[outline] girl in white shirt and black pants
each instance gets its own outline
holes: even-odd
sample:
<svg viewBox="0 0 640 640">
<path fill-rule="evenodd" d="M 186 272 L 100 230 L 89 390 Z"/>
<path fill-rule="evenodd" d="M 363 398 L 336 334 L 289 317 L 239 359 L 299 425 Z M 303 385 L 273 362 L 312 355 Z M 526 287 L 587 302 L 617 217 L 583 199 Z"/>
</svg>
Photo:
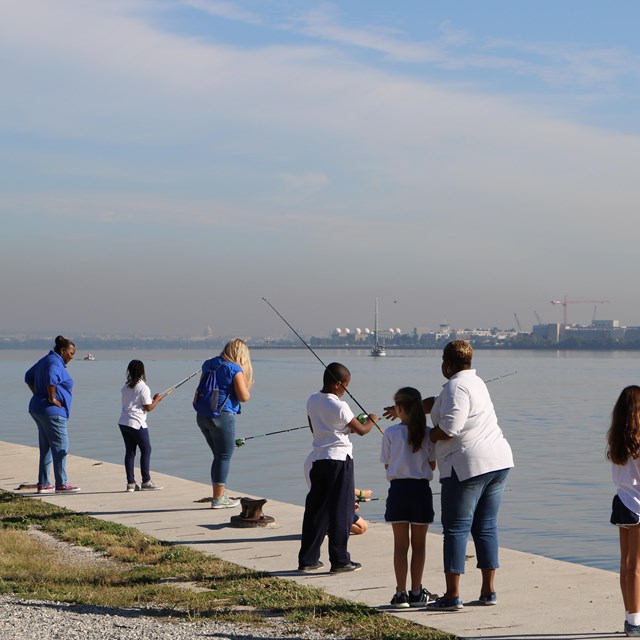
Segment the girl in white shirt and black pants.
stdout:
<svg viewBox="0 0 640 640">
<path fill-rule="evenodd" d="M 125 443 L 125 457 L 124 461 L 127 480 L 127 492 L 142 490 L 157 490 L 162 488 L 153 483 L 150 474 L 150 463 L 151 447 L 146 420 L 146 414 L 154 409 L 163 398 L 162 394 L 155 394 L 152 399 L 150 390 L 146 382 L 144 364 L 138 360 L 132 360 L 127 367 L 127 381 L 122 390 L 122 409 L 119 421 L 119 427 Z M 141 455 L 140 466 L 143 484 L 139 485 L 135 482 L 134 465 L 136 451 L 139 446 Z"/>
</svg>

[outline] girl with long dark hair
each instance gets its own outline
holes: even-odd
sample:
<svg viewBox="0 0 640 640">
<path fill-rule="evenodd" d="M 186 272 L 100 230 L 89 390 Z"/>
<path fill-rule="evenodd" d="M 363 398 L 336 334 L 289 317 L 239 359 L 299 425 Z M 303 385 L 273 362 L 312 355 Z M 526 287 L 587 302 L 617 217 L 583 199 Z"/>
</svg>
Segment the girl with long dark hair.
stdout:
<svg viewBox="0 0 640 640">
<path fill-rule="evenodd" d="M 607 458 L 612 462 L 612 477 L 617 490 L 613 500 L 610 523 L 618 526 L 620 542 L 620 584 L 625 610 L 624 632 L 630 637 L 640 637 L 640 394 L 640 386 L 632 385 L 623 389 L 612 411 L 611 422 L 607 437 Z"/>
<path fill-rule="evenodd" d="M 429 524 L 433 522 L 434 516 L 432 491 L 429 485 L 435 466 L 420 392 L 412 387 L 403 387 L 394 396 L 395 413 L 402 423 L 390 426 L 384 431 L 380 460 L 385 466 L 387 478 L 390 484 L 386 505 L 385 520 L 392 524 L 394 539 L 394 568 L 396 579 L 396 591 L 391 601 L 392 607 L 403 608 L 424 606 L 437 597 L 421 585 L 426 555 L 426 536 Z M 410 572 L 411 589 L 407 594 L 407 578 Z M 407 560 L 411 550 L 411 561 Z"/>
<path fill-rule="evenodd" d="M 147 413 L 153 410 L 164 397 L 160 394 L 155 394 L 152 399 L 150 389 L 146 383 L 145 367 L 141 360 L 132 360 L 127 367 L 127 377 L 126 382 L 121 391 L 122 397 L 122 408 L 119 422 L 119 426 L 125 445 L 125 455 L 124 462 L 127 479 L 126 492 L 132 492 L 142 490 L 156 490 L 163 489 L 151 480 L 150 471 L 150 457 L 152 451 L 146 419 Z M 140 459 L 141 485 L 136 484 L 134 469 L 135 456 L 138 448 L 140 449 Z"/>
</svg>

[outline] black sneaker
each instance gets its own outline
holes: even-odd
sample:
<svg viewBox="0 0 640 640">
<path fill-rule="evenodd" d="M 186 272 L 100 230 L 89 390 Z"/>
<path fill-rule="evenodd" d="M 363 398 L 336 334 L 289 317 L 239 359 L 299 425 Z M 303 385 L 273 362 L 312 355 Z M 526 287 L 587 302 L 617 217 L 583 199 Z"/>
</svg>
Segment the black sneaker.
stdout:
<svg viewBox="0 0 640 640">
<path fill-rule="evenodd" d="M 488 606 L 497 605 L 497 596 L 496 592 L 491 592 L 487 594 L 481 594 L 479 598 L 479 602 L 483 605 Z"/>
<path fill-rule="evenodd" d="M 460 597 L 451 598 L 447 598 L 443 596 L 438 598 L 433 602 L 427 604 L 426 608 L 431 611 L 457 611 L 463 609 L 463 605 L 462 601 Z"/>
<path fill-rule="evenodd" d="M 324 567 L 324 564 L 320 561 L 318 561 L 318 562 L 312 565 L 304 565 L 306 566 L 301 565 L 298 567 L 298 571 L 301 572 L 309 572 L 314 571 L 320 569 Z"/>
<path fill-rule="evenodd" d="M 340 566 L 332 566 L 329 573 L 333 574 L 351 572 L 360 570 L 363 566 L 357 562 L 350 562 L 349 564 Z"/>
<path fill-rule="evenodd" d="M 408 597 L 408 602 L 411 607 L 419 607 L 426 606 L 429 602 L 433 602 L 437 600 L 438 596 L 429 592 L 426 588 L 421 588 L 418 594 L 414 594 L 411 592 L 409 592 Z"/>
<path fill-rule="evenodd" d="M 410 606 L 409 599 L 407 593 L 403 591 L 404 592 L 396 592 L 392 599 L 390 603 L 391 607 L 398 608 L 409 608 Z"/>
</svg>

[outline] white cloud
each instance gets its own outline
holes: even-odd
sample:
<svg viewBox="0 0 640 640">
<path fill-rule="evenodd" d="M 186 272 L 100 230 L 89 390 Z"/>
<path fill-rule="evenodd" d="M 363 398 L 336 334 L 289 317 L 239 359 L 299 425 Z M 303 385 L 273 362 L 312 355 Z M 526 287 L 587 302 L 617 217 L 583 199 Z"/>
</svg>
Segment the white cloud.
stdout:
<svg viewBox="0 0 640 640">
<path fill-rule="evenodd" d="M 638 137 L 595 130 L 501 97 L 467 87 L 439 84 L 352 58 L 342 45 L 366 48 L 407 60 L 430 59 L 440 65 L 511 66 L 510 73 L 542 74 L 559 55 L 546 48 L 512 54 L 517 45 L 505 45 L 508 55 L 456 54 L 456 47 L 470 47 L 472 35 L 455 33 L 448 24 L 439 43 L 406 43 L 401 33 L 342 27 L 332 12 L 309 14 L 295 26 L 314 38 L 314 45 L 224 46 L 162 31 L 144 17 L 155 3 L 20 0 L 0 7 L 0 54 L 13 63 L 0 71 L 3 88 L 0 123 L 3 139 L 0 209 L 15 228 L 3 233 L 3 261 L 14 260 L 36 242 L 72 237 L 88 249 L 63 258 L 82 271 L 81 255 L 93 254 L 97 270 L 81 274 L 87 292 L 111 257 L 135 246 L 158 270 L 175 261 L 175 287 L 180 286 L 220 238 L 237 242 L 243 257 L 236 273 L 258 291 L 266 283 L 286 282 L 293 295 L 303 296 L 310 286 L 322 291 L 322 260 L 348 257 L 350 281 L 360 284 L 368 297 L 372 286 L 407 287 L 397 294 L 415 295 L 427 275 L 434 284 L 434 296 L 447 296 L 445 283 L 434 283 L 444 273 L 456 283 L 456 295 L 504 297 L 506 306 L 526 288 L 540 291 L 558 287 L 544 296 L 578 295 L 574 283 L 589 281 L 599 290 L 585 295 L 614 299 L 605 282 L 626 285 L 624 265 L 635 256 Z M 586 82 L 606 82 L 597 69 L 622 70 L 620 54 L 614 50 L 592 69 L 587 56 L 563 54 Z M 235 5 L 192 0 L 202 9 L 253 24 L 263 18 L 234 10 Z M 607 233 L 625 229 L 615 248 L 606 247 Z M 30 237 L 32 228 L 47 229 L 47 236 Z M 319 245 L 317 256 L 308 251 L 310 237 Z M 603 270 L 595 255 L 612 267 Z"/>
<path fill-rule="evenodd" d="M 306 172 L 298 174 L 282 174 L 280 177 L 287 186 L 297 190 L 314 191 L 318 191 L 326 186 L 330 183 L 328 176 L 322 173 L 314 172 Z"/>
<path fill-rule="evenodd" d="M 438 43 L 417 43 L 407 42 L 399 37 L 394 37 L 385 30 L 377 28 L 355 28 L 347 27 L 339 23 L 339 17 L 336 9 L 331 5 L 324 5 L 320 8 L 312 11 L 302 13 L 291 19 L 290 25 L 308 36 L 353 47 L 357 47 L 380 52 L 394 59 L 412 62 L 438 61 L 444 57 L 444 52 Z"/>
<path fill-rule="evenodd" d="M 242 9 L 236 3 L 216 0 L 181 0 L 184 5 L 203 11 L 211 15 L 221 17 L 230 20 L 243 22 L 249 24 L 259 25 L 265 23 L 261 16 L 253 12 Z"/>
<path fill-rule="evenodd" d="M 540 79 L 552 86 L 563 87 L 605 88 L 614 86 L 627 78 L 637 80 L 640 76 L 640 59 L 636 54 L 621 47 L 587 47 L 563 43 L 541 42 L 518 42 L 502 40 L 488 40 L 483 47 L 486 51 L 497 52 L 501 51 L 510 52 L 503 58 L 514 61 L 513 68 L 517 71 Z M 499 59 L 503 56 L 496 55 L 491 59 Z"/>
</svg>

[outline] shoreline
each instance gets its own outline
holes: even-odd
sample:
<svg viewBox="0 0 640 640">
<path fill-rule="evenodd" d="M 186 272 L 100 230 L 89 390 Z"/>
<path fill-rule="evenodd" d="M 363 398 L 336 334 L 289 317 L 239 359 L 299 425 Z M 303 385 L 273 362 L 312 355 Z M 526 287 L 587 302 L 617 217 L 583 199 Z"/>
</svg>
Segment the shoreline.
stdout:
<svg viewBox="0 0 640 640">
<path fill-rule="evenodd" d="M 153 339 L 138 341 L 125 341 L 99 342 L 88 340 L 83 343 L 80 339 L 76 339 L 81 346 L 77 348 L 82 351 L 127 351 L 148 350 L 171 351 L 219 351 L 224 345 L 226 340 L 220 340 L 197 342 L 176 340 L 171 342 Z M 514 344 L 485 344 L 471 340 L 473 350 L 480 351 L 518 352 L 528 351 L 541 352 L 568 352 L 623 353 L 640 351 L 640 342 L 626 346 L 618 344 L 614 345 L 597 344 L 579 345 L 571 343 L 537 344 L 518 345 Z M 10 343 L 0 340 L 0 351 L 10 352 L 23 351 L 39 351 L 48 352 L 51 348 L 51 338 L 26 342 Z M 440 353 L 447 340 L 428 345 L 418 345 L 386 344 L 385 348 L 388 352 L 417 351 Z M 324 351 L 370 351 L 372 344 L 318 344 L 311 342 L 310 346 L 315 350 Z M 252 343 L 248 338 L 248 345 L 251 350 L 266 351 L 308 351 L 306 346 L 298 344 L 270 344 Z M 95 360 L 78 356 L 77 360 Z"/>
<path fill-rule="evenodd" d="M 572 640 L 598 634 L 598 638 L 619 637 L 624 616 L 616 573 L 501 548 L 501 568 L 496 579 L 500 605 L 493 607 L 476 606 L 481 580 L 473 561 L 473 547 L 469 547 L 470 562 L 462 582 L 464 610 L 458 613 L 430 612 L 420 609 L 393 611 L 387 605 L 394 583 L 392 560 L 392 530 L 388 525 L 373 523 L 366 535 L 351 539 L 350 550 L 354 560 L 363 562 L 363 571 L 334 576 L 326 572 L 299 574 L 296 570 L 302 507 L 269 500 L 262 511 L 275 519 L 275 525 L 258 529 L 238 529 L 229 526 L 229 518 L 236 510 L 213 510 L 194 501 L 209 493 L 211 487 L 163 474 L 155 474 L 164 491 L 126 494 L 121 489 L 121 466 L 69 455 L 68 466 L 75 482 L 84 489 L 81 493 L 67 496 L 48 495 L 35 497 L 97 518 L 127 525 L 172 544 L 187 545 L 238 565 L 311 586 L 319 587 L 330 593 L 463 638 L 515 638 L 519 637 Z M 0 463 L 4 471 L 0 487 L 10 492 L 24 480 L 24 473 L 36 468 L 38 454 L 35 448 L 2 442 L 0 446 Z M 441 537 L 430 533 L 427 540 L 427 561 L 423 585 L 433 592 L 442 592 Z"/>
</svg>

